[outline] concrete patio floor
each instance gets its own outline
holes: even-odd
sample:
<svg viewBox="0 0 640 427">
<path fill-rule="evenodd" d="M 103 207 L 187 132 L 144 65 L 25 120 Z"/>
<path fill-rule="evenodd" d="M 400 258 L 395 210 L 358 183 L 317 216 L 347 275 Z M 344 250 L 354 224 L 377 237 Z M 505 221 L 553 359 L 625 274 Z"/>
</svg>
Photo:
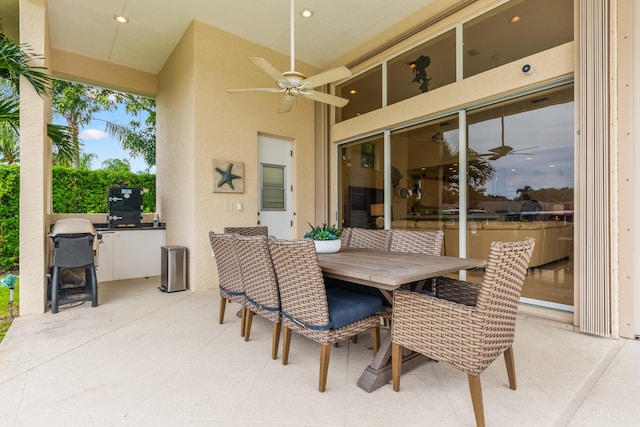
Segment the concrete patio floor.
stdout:
<svg viewBox="0 0 640 427">
<path fill-rule="evenodd" d="M 244 342 L 239 335 L 238 305 L 228 305 L 224 325 L 217 324 L 219 299 L 217 290 L 200 293 L 182 292 L 166 294 L 157 291 L 158 278 L 106 283 L 100 285 L 100 305 L 62 306 L 60 312 L 17 318 L 0 346 L 0 425 L 7 426 L 394 426 L 398 425 L 475 426 L 466 376 L 443 363 L 428 362 L 403 374 L 400 393 L 393 392 L 390 384 L 368 394 L 356 386 L 357 378 L 372 359 L 369 334 L 360 334 L 358 343 L 345 342 L 332 350 L 326 393 L 317 392 L 320 346 L 294 333 L 288 366 L 283 366 L 280 359 L 270 360 L 271 323 L 255 316 L 250 342 Z M 571 331 L 561 325 L 519 318 L 514 348 L 519 390 L 510 391 L 503 359 L 497 360 L 482 376 L 486 420 L 488 426 L 621 426 L 640 425 L 637 407 L 640 400 L 640 341 L 596 338 Z"/>
</svg>

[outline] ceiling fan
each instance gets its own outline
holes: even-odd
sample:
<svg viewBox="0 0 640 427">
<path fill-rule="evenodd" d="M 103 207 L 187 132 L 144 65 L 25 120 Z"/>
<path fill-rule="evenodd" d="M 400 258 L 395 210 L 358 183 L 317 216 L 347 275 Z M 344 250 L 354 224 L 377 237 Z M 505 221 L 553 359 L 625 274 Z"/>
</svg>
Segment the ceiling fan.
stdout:
<svg viewBox="0 0 640 427">
<path fill-rule="evenodd" d="M 291 15 L 290 19 L 291 31 L 291 41 L 290 70 L 281 73 L 264 58 L 256 57 L 249 58 L 256 66 L 276 81 L 278 88 L 270 88 L 229 89 L 225 91 L 232 94 L 261 92 L 270 93 L 284 93 L 285 95 L 279 106 L 278 113 L 285 113 L 291 111 L 297 96 L 301 95 L 307 98 L 339 107 L 344 107 L 350 100 L 312 89 L 323 85 L 350 77 L 352 73 L 349 69 L 343 66 L 319 73 L 308 78 L 301 73 L 295 70 L 295 63 L 294 12 L 294 0 L 291 0 Z"/>
<path fill-rule="evenodd" d="M 501 117 L 501 145 L 493 148 L 489 149 L 489 153 L 480 154 L 480 157 L 487 157 L 488 160 L 496 160 L 505 156 L 508 155 L 518 154 L 523 155 L 527 155 L 531 156 L 536 154 L 533 153 L 527 153 L 522 151 L 538 148 L 538 146 L 534 146 L 517 150 L 514 150 L 512 146 L 505 145 L 504 138 L 504 114 Z"/>
</svg>

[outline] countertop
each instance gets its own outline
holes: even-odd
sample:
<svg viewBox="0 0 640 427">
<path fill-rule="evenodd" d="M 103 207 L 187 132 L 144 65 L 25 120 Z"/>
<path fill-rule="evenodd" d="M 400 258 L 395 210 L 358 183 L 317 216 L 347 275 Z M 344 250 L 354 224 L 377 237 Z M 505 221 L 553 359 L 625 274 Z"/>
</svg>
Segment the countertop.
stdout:
<svg viewBox="0 0 640 427">
<path fill-rule="evenodd" d="M 166 223 L 159 223 L 157 227 L 153 227 L 153 222 L 145 222 L 137 226 L 122 226 L 110 227 L 108 223 L 97 223 L 93 224 L 95 229 L 99 232 L 116 231 L 143 230 L 162 230 L 166 229 Z"/>
</svg>

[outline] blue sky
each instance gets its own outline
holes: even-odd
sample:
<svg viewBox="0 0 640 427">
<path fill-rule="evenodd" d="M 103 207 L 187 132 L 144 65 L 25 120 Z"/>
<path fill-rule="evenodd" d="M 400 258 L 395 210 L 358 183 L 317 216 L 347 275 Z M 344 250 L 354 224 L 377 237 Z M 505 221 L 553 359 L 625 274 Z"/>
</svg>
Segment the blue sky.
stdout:
<svg viewBox="0 0 640 427">
<path fill-rule="evenodd" d="M 147 167 L 142 157 L 132 158 L 121 146 L 120 142 L 106 133 L 105 128 L 105 121 L 109 121 L 121 125 L 127 125 L 134 117 L 126 113 L 124 107 L 120 107 L 111 112 L 102 112 L 96 115 L 97 120 L 93 120 L 89 125 L 80 129 L 80 139 L 82 143 L 81 149 L 83 153 L 93 153 L 98 157 L 92 161 L 91 169 L 95 170 L 102 168 L 102 162 L 109 159 L 124 159 L 128 160 L 131 166 L 131 171 L 136 172 L 146 171 Z M 67 124 L 63 118 L 54 117 L 54 123 L 61 124 Z M 145 120 L 146 115 L 137 118 L 141 123 Z M 151 167 L 150 173 L 155 173 L 155 167 Z"/>
</svg>

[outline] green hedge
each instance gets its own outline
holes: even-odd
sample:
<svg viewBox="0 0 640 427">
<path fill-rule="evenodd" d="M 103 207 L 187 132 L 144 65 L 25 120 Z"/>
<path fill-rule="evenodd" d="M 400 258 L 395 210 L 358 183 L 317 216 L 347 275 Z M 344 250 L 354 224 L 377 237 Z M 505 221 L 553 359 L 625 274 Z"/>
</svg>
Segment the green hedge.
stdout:
<svg viewBox="0 0 640 427">
<path fill-rule="evenodd" d="M 133 188 L 145 188 L 150 191 L 143 196 L 143 212 L 155 212 L 156 208 L 155 174 L 135 174 L 131 172 L 104 170 L 91 171 L 55 166 L 53 170 L 53 213 L 101 213 L 108 212 L 108 188 L 121 185 Z M 0 165 L 0 272 L 11 271 L 19 266 L 19 202 L 20 184 L 19 165 Z"/>
<path fill-rule="evenodd" d="M 20 170 L 18 165 L 0 165 L 0 273 L 8 271 L 16 268 L 18 264 L 19 242 L 19 203 L 20 181 Z"/>
<path fill-rule="evenodd" d="M 107 170 L 81 170 L 65 167 L 53 167 L 53 213 L 99 213 L 108 212 L 108 189 L 120 185 L 131 188 L 144 188 L 150 191 L 143 195 L 143 212 L 155 212 L 156 207 L 155 174 L 135 174 L 131 172 L 126 172 Z"/>
</svg>

